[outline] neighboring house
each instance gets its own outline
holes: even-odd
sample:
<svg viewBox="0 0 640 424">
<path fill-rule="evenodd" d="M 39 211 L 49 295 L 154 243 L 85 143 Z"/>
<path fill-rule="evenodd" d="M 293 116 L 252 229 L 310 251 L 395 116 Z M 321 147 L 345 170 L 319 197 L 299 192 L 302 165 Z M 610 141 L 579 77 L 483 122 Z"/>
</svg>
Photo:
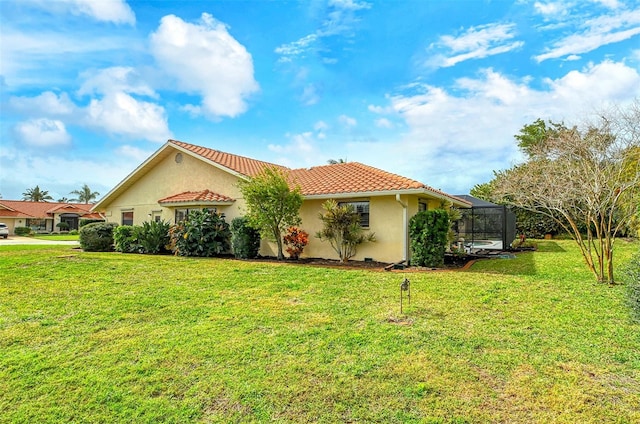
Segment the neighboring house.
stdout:
<svg viewBox="0 0 640 424">
<path fill-rule="evenodd" d="M 139 225 L 145 221 L 160 219 L 174 223 L 183 219 L 190 210 L 208 208 L 224 215 L 227 222 L 246 213 L 245 203 L 238 185 L 239 181 L 251 178 L 267 167 L 276 167 L 288 173 L 291 182 L 300 186 L 304 201 L 300 211 L 302 222 L 300 227 L 311 235 L 302 257 L 337 258 L 329 243 L 321 241 L 313 236 L 323 227 L 319 215 L 322 203 L 328 199 L 353 204 L 360 216 L 362 226 L 376 235 L 376 242 L 364 244 L 358 248 L 357 260 L 370 259 L 383 262 L 395 262 L 409 258 L 408 221 L 418 211 L 438 207 L 443 200 L 449 201 L 456 207 L 470 207 L 468 202 L 430 187 L 420 182 L 355 162 L 343 163 L 299 169 L 293 169 L 253 159 L 173 140 L 169 140 L 98 202 L 92 209 L 101 213 L 110 222 Z M 262 242 L 261 255 L 276 256 L 274 244 Z"/>
<path fill-rule="evenodd" d="M 70 230 L 78 229 L 80 219 L 84 218 L 89 219 L 104 219 L 99 213 L 91 212 L 92 204 L 67 203 L 53 202 L 39 202 L 6 200 L 0 199 L 0 221 L 5 223 L 9 228 L 10 234 L 14 234 L 16 227 L 30 227 L 33 231 L 40 232 L 53 232 L 59 230 L 58 223 L 63 222 L 68 224 Z"/>
</svg>

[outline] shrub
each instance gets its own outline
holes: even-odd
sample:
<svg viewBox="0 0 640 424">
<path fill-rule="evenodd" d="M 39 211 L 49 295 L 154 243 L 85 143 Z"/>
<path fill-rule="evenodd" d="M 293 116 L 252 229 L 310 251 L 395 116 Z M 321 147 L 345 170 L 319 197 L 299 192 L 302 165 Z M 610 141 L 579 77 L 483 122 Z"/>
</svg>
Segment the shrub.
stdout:
<svg viewBox="0 0 640 424">
<path fill-rule="evenodd" d="M 409 230 L 410 242 L 412 253 L 411 264 L 416 266 L 437 267 L 442 267 L 444 264 L 444 255 L 447 245 L 448 235 L 450 224 L 448 212 L 442 209 L 436 209 L 420 212 L 411 218 L 409 224 Z"/>
<path fill-rule="evenodd" d="M 136 227 L 137 230 L 134 235 L 137 236 L 137 240 L 143 253 L 156 254 L 168 252 L 168 246 L 170 243 L 170 238 L 169 231 L 171 227 L 170 223 L 161 219 L 160 221 L 155 221 L 143 222 L 142 227 Z"/>
<path fill-rule="evenodd" d="M 357 246 L 368 241 L 375 241 L 375 234 L 371 233 L 365 234 L 360 224 L 360 217 L 355 211 L 353 205 L 347 204 L 343 206 L 339 206 L 335 201 L 330 199 L 325 202 L 322 206 L 326 213 L 319 213 L 319 217 L 323 224 L 323 229 L 315 234 L 318 239 L 329 241 L 332 247 L 338 255 L 340 262 L 346 262 L 356 254 Z"/>
<path fill-rule="evenodd" d="M 74 230 L 69 231 L 69 235 L 78 235 L 79 233 L 79 231 L 74 229 Z"/>
<path fill-rule="evenodd" d="M 69 224 L 66 222 L 60 222 L 55 226 L 58 228 L 62 231 L 67 231 L 69 228 Z"/>
<path fill-rule="evenodd" d="M 286 247 L 286 251 L 287 251 L 291 258 L 297 260 L 302 252 L 304 248 L 308 243 L 308 233 L 301 229 L 294 226 L 288 227 L 287 234 L 283 237 L 283 241 Z"/>
<path fill-rule="evenodd" d="M 627 297 L 633 318 L 640 323 L 640 251 L 632 257 L 630 262 L 625 265 L 622 270 L 627 287 Z"/>
<path fill-rule="evenodd" d="M 136 231 L 136 227 L 128 225 L 122 225 L 115 228 L 113 232 L 114 247 L 117 252 L 126 253 L 138 253 L 141 248 L 138 242 Z"/>
<path fill-rule="evenodd" d="M 114 245 L 113 234 L 114 229 L 119 225 L 115 223 L 97 222 L 95 223 L 87 224 L 80 229 L 79 234 L 79 240 L 81 248 L 86 251 L 100 251 L 100 252 L 113 250 L 113 243 Z"/>
<path fill-rule="evenodd" d="M 32 231 L 30 227 L 26 227 L 22 226 L 24 227 L 15 227 L 14 231 L 15 235 L 20 236 L 27 236 L 31 235 Z"/>
<path fill-rule="evenodd" d="M 79 220 L 79 228 L 81 228 L 86 225 L 94 223 L 100 223 L 105 222 L 104 220 L 100 219 L 92 219 L 84 218 Z"/>
<path fill-rule="evenodd" d="M 184 221 L 171 227 L 170 232 L 170 245 L 172 250 L 176 255 L 183 256 L 197 256 L 206 257 L 219 255 L 223 253 L 229 252 L 231 233 L 228 225 L 222 217 L 207 209 L 191 211 Z"/>
<path fill-rule="evenodd" d="M 260 231 L 249 225 L 249 220 L 245 217 L 237 217 L 232 220 L 230 228 L 231 234 L 231 243 L 233 252 L 235 257 L 241 259 L 251 259 L 257 257 L 260 247 Z"/>
</svg>

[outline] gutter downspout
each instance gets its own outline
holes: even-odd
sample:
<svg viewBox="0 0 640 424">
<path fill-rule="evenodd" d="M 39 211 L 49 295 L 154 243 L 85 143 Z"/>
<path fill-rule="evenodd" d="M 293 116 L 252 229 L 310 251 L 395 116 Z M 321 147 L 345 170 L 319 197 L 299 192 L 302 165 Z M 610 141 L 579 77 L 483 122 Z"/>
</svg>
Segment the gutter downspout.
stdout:
<svg viewBox="0 0 640 424">
<path fill-rule="evenodd" d="M 396 201 L 404 208 L 403 215 L 403 261 L 408 261 L 408 205 L 401 200 L 400 194 L 396 194 Z"/>
</svg>

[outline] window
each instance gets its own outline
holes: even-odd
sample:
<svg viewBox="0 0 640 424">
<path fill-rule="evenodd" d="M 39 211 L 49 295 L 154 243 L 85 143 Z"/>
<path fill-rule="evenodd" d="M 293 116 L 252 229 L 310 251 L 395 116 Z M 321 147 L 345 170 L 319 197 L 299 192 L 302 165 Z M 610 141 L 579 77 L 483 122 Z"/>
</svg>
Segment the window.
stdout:
<svg viewBox="0 0 640 424">
<path fill-rule="evenodd" d="M 418 205 L 418 212 L 428 211 L 428 206 L 426 201 L 422 200 L 419 200 Z"/>
<path fill-rule="evenodd" d="M 338 207 L 339 206 L 351 205 L 360 218 L 360 226 L 367 228 L 369 227 L 369 219 L 370 215 L 369 210 L 369 201 L 358 201 L 356 202 L 342 202 L 338 203 Z"/>
<path fill-rule="evenodd" d="M 37 231 L 46 231 L 46 220 L 44 219 L 31 219 L 27 218 L 26 221 L 26 226 L 31 228 L 32 230 Z"/>
<path fill-rule="evenodd" d="M 190 209 L 176 209 L 175 212 L 175 221 L 173 222 L 178 223 L 184 221 L 187 217 L 190 211 L 199 210 L 202 208 L 192 208 Z M 205 208 L 210 211 L 209 212 L 213 214 L 217 213 L 217 208 L 213 207 L 207 207 L 209 208 Z"/>
<path fill-rule="evenodd" d="M 122 212 L 122 225 L 133 225 L 134 213 L 133 211 L 124 211 L 126 212 Z"/>
</svg>

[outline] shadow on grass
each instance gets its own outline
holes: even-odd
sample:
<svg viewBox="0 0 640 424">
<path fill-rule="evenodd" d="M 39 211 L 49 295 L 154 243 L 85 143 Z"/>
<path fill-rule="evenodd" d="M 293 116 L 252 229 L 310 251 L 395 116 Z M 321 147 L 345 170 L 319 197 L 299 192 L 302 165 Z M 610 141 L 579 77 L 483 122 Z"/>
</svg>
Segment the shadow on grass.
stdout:
<svg viewBox="0 0 640 424">
<path fill-rule="evenodd" d="M 541 241 L 537 243 L 537 251 L 540 252 L 566 252 L 566 250 L 556 242 L 555 241 L 551 241 L 545 240 L 546 241 Z"/>
<path fill-rule="evenodd" d="M 537 271 L 534 252 L 520 252 L 522 253 L 517 253 L 515 258 L 509 259 L 496 258 L 479 260 L 472 265 L 469 269 L 470 272 L 481 272 L 510 275 L 535 275 Z"/>
</svg>

